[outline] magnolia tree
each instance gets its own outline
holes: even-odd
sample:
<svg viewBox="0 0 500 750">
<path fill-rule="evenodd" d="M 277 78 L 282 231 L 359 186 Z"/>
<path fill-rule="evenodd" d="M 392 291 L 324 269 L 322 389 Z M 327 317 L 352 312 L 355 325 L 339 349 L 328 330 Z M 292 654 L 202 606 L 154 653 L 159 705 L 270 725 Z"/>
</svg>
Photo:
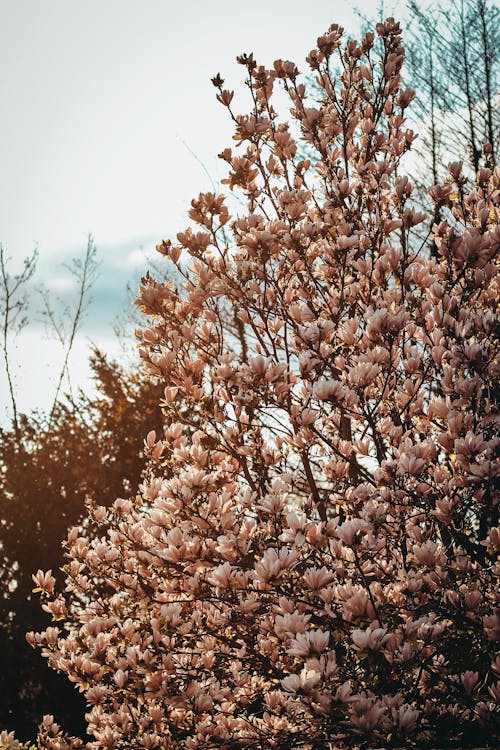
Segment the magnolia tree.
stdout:
<svg viewBox="0 0 500 750">
<path fill-rule="evenodd" d="M 449 164 L 449 179 L 429 191 L 447 219 L 430 229 L 427 216 L 411 203 L 412 184 L 399 165 L 416 136 L 405 127 L 405 111 L 415 94 L 402 86 L 403 51 L 399 26 L 390 18 L 361 41 L 343 41 L 343 29 L 333 25 L 306 59 L 316 80 L 301 77 L 294 63 L 278 60 L 270 70 L 242 55 L 253 106 L 249 115 L 235 115 L 220 75 L 212 80 L 235 125 L 236 150 L 221 153 L 228 166 L 227 186 L 241 195 L 237 213 L 226 196 L 206 193 L 193 200 L 190 217 L 196 226 L 178 234 L 178 244 L 162 243 L 158 249 L 175 268 L 179 283 L 143 279 L 137 304 L 152 322 L 138 334 L 146 370 L 165 382 L 163 435 L 148 434 L 146 442 L 158 469 L 134 499 L 118 499 L 112 508 L 91 507 L 92 531 L 72 530 L 67 541 L 66 588 L 58 594 L 51 571 L 34 576 L 54 625 L 28 639 L 86 695 L 89 748 L 327 748 L 485 745 L 498 737 L 500 603 L 496 583 L 499 571 L 497 392 L 498 360 L 498 207 L 500 174 L 488 155 L 473 184 L 462 177 L 460 161 Z M 79 743 L 63 737 L 49 716 L 42 727 L 43 747 L 66 748 Z M 275 89 L 283 89 L 292 107 L 282 121 L 273 105 Z M 431 233 L 440 255 L 431 259 L 426 246 Z"/>
</svg>

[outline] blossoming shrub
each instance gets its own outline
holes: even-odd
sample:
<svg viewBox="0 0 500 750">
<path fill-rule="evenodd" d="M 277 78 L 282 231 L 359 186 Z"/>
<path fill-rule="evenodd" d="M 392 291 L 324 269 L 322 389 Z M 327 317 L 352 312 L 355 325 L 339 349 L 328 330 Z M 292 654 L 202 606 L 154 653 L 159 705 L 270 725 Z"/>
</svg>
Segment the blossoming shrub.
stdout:
<svg viewBox="0 0 500 750">
<path fill-rule="evenodd" d="M 190 217 L 199 228 L 180 232 L 176 246 L 165 241 L 158 249 L 178 269 L 179 285 L 144 278 L 137 303 L 152 323 L 138 334 L 146 369 L 164 382 L 164 435 L 149 434 L 145 443 L 157 462 L 157 472 L 134 499 L 118 499 L 111 509 L 95 506 L 90 513 L 100 532 L 88 535 L 76 528 L 67 537 L 66 590 L 56 594 L 51 572 L 34 576 L 55 624 L 29 640 L 86 695 L 91 748 L 306 748 L 452 746 L 494 743 L 498 733 L 500 611 L 498 597 L 500 529 L 498 525 L 498 246 L 499 169 L 485 165 L 472 183 L 462 176 L 460 162 L 449 165 L 450 179 L 430 191 L 448 218 L 430 230 L 427 215 L 411 203 L 412 184 L 398 166 L 416 136 L 405 128 L 404 113 L 414 94 L 401 86 L 402 47 L 399 26 L 390 18 L 360 42 L 342 40 L 342 29 L 333 25 L 307 59 L 317 81 L 311 88 L 292 62 L 276 61 L 270 71 L 243 55 L 253 106 L 249 115 L 235 115 L 220 75 L 213 81 L 235 124 L 236 149 L 220 154 L 229 165 L 227 183 L 247 205 L 235 213 L 224 195 L 203 194 L 193 201 Z M 282 88 L 292 104 L 287 122 L 280 119 L 273 105 L 275 88 Z M 440 256 L 431 259 L 426 244 L 431 231 Z"/>
</svg>

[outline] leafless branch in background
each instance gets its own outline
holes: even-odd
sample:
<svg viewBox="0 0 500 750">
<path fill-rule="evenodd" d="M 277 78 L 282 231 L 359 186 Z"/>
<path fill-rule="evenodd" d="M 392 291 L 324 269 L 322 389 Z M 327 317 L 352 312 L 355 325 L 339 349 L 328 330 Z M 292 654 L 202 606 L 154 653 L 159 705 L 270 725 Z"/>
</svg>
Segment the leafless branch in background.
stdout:
<svg viewBox="0 0 500 750">
<path fill-rule="evenodd" d="M 59 375 L 52 405 L 49 415 L 49 426 L 52 420 L 54 412 L 59 400 L 62 386 L 66 375 L 71 388 L 69 372 L 69 361 L 77 333 L 83 321 L 87 308 L 91 301 L 90 291 L 97 278 L 97 273 L 99 264 L 96 257 L 97 253 L 93 237 L 89 235 L 85 254 L 83 260 L 78 258 L 72 260 L 71 264 L 65 266 L 78 282 L 78 294 L 75 308 L 67 328 L 62 320 L 57 318 L 51 306 L 50 299 L 45 291 L 43 295 L 46 317 L 51 323 L 58 339 L 64 347 L 64 359 Z M 70 311 L 66 306 L 65 315 Z"/>
<path fill-rule="evenodd" d="M 491 159 L 495 164 L 498 138 L 500 134 L 500 114 L 498 106 L 498 74 L 500 59 L 500 9 L 489 0 L 462 0 L 458 3 L 435 4 L 424 8 L 415 0 L 409 0 L 410 17 L 405 47 L 407 72 L 412 86 L 418 93 L 413 112 L 419 122 L 420 150 L 425 182 L 430 171 L 435 183 L 441 178 L 441 172 L 457 153 L 468 155 L 465 165 L 474 174 L 480 166 L 484 145 L 489 144 Z"/>
<path fill-rule="evenodd" d="M 12 258 L 6 255 L 4 246 L 0 242 L 0 288 L 1 346 L 5 372 L 7 381 L 14 428 L 17 437 L 19 433 L 19 426 L 17 402 L 12 367 L 10 346 L 12 337 L 16 337 L 28 323 L 27 312 L 29 301 L 29 296 L 26 289 L 28 283 L 35 272 L 38 258 L 38 249 L 34 250 L 32 254 L 24 259 L 22 272 L 12 275 L 9 271 L 9 265 Z"/>
</svg>

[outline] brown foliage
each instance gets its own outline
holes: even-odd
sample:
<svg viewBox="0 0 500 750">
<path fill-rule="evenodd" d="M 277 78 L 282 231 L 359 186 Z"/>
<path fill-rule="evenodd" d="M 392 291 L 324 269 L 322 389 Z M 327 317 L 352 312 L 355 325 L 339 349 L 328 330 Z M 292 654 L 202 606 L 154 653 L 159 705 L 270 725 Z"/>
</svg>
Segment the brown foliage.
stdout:
<svg viewBox="0 0 500 750">
<path fill-rule="evenodd" d="M 61 543 L 69 527 L 79 523 L 85 514 L 85 503 L 91 501 L 107 506 L 140 480 L 144 472 L 143 437 L 146 431 L 159 422 L 159 387 L 135 373 L 126 372 L 95 348 L 91 357 L 96 389 L 96 395 L 80 394 L 77 400 L 56 404 L 50 420 L 45 414 L 18 415 L 18 428 L 0 429 L 0 541 L 2 552 L 0 571 L 0 646 L 4 654 L 0 679 L 0 724 L 29 736 L 44 711 L 58 702 L 68 726 L 77 731 L 81 726 L 74 718 L 81 708 L 81 702 L 72 687 L 48 669 L 44 661 L 25 642 L 25 631 L 45 625 L 47 619 L 32 596 L 32 574 L 40 567 L 58 569 L 64 562 L 64 552 Z"/>
</svg>

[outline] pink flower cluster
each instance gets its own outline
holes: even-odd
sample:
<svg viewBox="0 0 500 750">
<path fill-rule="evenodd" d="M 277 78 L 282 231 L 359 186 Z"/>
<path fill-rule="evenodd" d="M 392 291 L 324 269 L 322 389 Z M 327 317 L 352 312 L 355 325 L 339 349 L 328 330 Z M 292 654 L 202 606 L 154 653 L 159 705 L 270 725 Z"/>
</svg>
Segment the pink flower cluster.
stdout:
<svg viewBox="0 0 500 750">
<path fill-rule="evenodd" d="M 86 695 L 90 748 L 325 748 L 434 746 L 445 738 L 462 746 L 499 732 L 500 662 L 498 439 L 499 169 L 487 164 L 472 181 L 463 177 L 460 163 L 451 163 L 449 181 L 431 190 L 447 218 L 435 226 L 411 201 L 412 185 L 399 166 L 416 135 L 405 127 L 405 110 L 415 94 L 402 87 L 403 52 L 399 26 L 390 18 L 361 41 L 343 40 L 343 29 L 333 25 L 307 58 L 316 80 L 312 87 L 292 63 L 278 60 L 270 70 L 243 56 L 253 103 L 249 115 L 235 115 L 220 75 L 214 79 L 220 101 L 233 115 L 237 148 L 220 154 L 230 167 L 226 184 L 247 203 L 233 215 L 228 196 L 203 194 L 193 201 L 190 216 L 195 225 L 158 249 L 175 266 L 180 283 L 143 279 L 137 305 L 152 321 L 138 334 L 145 368 L 165 382 L 164 435 L 145 438 L 157 469 L 135 499 L 118 499 L 111 509 L 92 508 L 93 532 L 73 528 L 67 539 L 66 589 L 56 594 L 51 573 L 34 576 L 55 625 L 28 639 Z M 276 87 L 285 92 L 291 105 L 289 119 L 280 120 L 273 96 Z M 438 256 L 429 257 L 427 238 L 432 233 Z"/>
</svg>

